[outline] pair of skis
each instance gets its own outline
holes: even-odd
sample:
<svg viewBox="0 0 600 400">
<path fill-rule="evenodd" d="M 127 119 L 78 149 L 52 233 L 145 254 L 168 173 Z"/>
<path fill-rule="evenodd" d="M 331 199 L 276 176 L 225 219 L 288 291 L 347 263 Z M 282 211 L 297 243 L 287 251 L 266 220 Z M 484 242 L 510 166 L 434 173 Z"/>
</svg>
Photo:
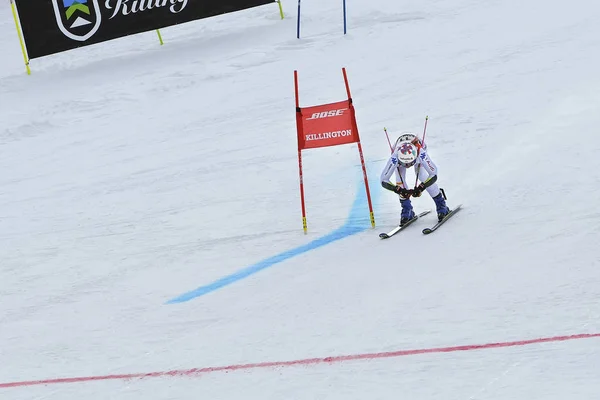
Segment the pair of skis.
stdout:
<svg viewBox="0 0 600 400">
<path fill-rule="evenodd" d="M 412 219 L 402 226 L 398 226 L 389 232 L 385 233 L 380 233 L 379 236 L 382 239 L 386 239 L 391 237 L 408 227 L 418 219 L 426 215 L 431 212 L 431 210 L 427 210 L 417 215 Z M 422 233 L 427 235 L 432 233 L 445 223 L 449 219 L 456 213 L 461 209 L 462 204 L 459 204 L 447 215 L 440 221 L 433 226 L 432 227 L 423 229 Z"/>
</svg>

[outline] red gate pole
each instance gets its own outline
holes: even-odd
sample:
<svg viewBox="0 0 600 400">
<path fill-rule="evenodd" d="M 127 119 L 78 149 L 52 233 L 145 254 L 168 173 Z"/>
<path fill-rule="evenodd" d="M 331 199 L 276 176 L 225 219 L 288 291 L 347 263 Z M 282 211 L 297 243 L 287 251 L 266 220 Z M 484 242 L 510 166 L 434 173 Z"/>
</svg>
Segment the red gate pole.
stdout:
<svg viewBox="0 0 600 400">
<path fill-rule="evenodd" d="M 354 128 L 358 139 L 357 144 L 360 158 L 364 181 L 368 203 L 370 219 L 372 227 L 375 228 L 375 221 L 372 203 L 368 181 L 367 173 L 365 165 L 363 153 L 358 130 L 357 125 L 355 111 L 352 99 L 348 80 L 345 68 L 342 68 L 343 75 L 347 92 L 347 94 L 353 122 L 353 130 Z"/>
<path fill-rule="evenodd" d="M 302 155 L 300 143 L 300 139 L 303 134 L 301 109 L 299 105 L 299 101 L 298 74 L 296 70 L 294 72 L 295 93 L 296 109 L 296 119 L 298 139 L 298 154 L 299 176 L 300 193 L 301 201 L 302 222 L 303 228 L 305 235 L 307 232 L 307 224 L 305 203 L 304 192 L 303 177 L 302 162 Z"/>
</svg>

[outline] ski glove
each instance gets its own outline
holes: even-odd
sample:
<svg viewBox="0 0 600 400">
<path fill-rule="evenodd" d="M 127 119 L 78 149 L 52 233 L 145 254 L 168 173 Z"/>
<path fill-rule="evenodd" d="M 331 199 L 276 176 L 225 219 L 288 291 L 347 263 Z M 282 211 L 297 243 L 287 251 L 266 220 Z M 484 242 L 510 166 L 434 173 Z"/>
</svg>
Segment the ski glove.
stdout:
<svg viewBox="0 0 600 400">
<path fill-rule="evenodd" d="M 400 186 L 396 186 L 395 190 L 394 191 L 398 194 L 404 198 L 409 198 L 411 194 L 412 191 L 404 188 L 405 187 Z"/>
<path fill-rule="evenodd" d="M 416 197 L 420 197 L 422 193 L 426 188 L 426 187 L 424 183 L 420 183 L 416 188 L 411 191 L 412 192 L 412 196 Z"/>
</svg>

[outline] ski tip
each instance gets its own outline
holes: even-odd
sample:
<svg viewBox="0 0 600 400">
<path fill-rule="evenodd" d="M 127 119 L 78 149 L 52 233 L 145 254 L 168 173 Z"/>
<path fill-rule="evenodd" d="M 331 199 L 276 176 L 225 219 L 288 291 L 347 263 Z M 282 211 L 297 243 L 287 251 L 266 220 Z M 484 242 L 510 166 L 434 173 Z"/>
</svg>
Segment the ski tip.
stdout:
<svg viewBox="0 0 600 400">
<path fill-rule="evenodd" d="M 379 236 L 382 239 L 386 239 L 390 237 L 388 234 L 384 233 L 380 233 Z"/>
<path fill-rule="evenodd" d="M 422 233 L 425 234 L 429 234 L 433 232 L 433 230 L 429 228 L 424 228 L 426 229 L 423 229 Z"/>
</svg>

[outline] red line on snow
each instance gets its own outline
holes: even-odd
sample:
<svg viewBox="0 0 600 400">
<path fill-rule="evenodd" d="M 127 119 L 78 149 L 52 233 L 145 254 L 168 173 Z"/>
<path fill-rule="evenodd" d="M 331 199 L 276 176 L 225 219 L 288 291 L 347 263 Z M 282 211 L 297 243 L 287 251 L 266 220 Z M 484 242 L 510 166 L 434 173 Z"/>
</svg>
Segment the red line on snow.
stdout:
<svg viewBox="0 0 600 400">
<path fill-rule="evenodd" d="M 222 371 L 233 371 L 263 368 L 288 367 L 302 365 L 309 365 L 328 364 L 359 360 L 369 360 L 417 355 L 422 354 L 443 353 L 522 346 L 550 342 L 560 342 L 579 339 L 594 338 L 600 338 L 600 333 L 549 337 L 517 341 L 435 348 L 431 348 L 360 354 L 340 356 L 333 356 L 322 358 L 315 358 L 285 361 L 264 362 L 215 367 L 211 367 L 144 373 L 138 373 L 98 376 L 63 378 L 27 381 L 0 383 L 0 388 L 24 387 L 29 386 L 69 383 L 91 382 L 96 381 L 137 379 L 163 377 L 176 377 L 197 376 L 203 374 Z"/>
</svg>

